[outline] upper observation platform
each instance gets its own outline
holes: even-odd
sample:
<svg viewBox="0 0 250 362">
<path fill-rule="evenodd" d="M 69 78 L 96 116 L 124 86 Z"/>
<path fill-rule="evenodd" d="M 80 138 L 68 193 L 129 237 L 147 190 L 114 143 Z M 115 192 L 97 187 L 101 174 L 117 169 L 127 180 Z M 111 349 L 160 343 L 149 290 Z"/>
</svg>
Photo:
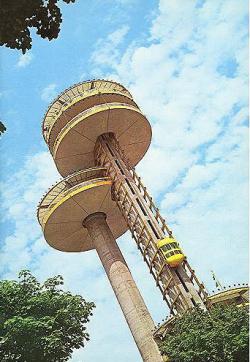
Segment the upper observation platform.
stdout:
<svg viewBox="0 0 250 362">
<path fill-rule="evenodd" d="M 142 158 L 146 152 L 151 142 L 151 127 L 147 119 L 141 112 L 128 90 L 118 83 L 112 81 L 102 80 L 93 80 L 77 84 L 67 89 L 56 98 L 54 102 L 50 105 L 43 122 L 43 135 L 46 142 L 55 161 L 57 167 L 62 176 L 66 176 L 78 170 L 95 166 L 94 149 L 97 138 L 101 135 L 110 132 L 114 133 L 127 158 L 130 162 L 131 167 L 135 166 Z"/>
</svg>

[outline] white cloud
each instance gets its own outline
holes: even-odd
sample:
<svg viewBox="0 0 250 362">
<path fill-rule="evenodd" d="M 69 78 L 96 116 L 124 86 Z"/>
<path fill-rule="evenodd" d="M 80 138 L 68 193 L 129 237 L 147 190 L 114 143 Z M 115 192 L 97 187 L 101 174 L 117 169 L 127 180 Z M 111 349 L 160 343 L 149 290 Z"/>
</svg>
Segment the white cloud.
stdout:
<svg viewBox="0 0 250 362">
<path fill-rule="evenodd" d="M 127 25 L 123 25 L 122 27 L 111 33 L 105 38 L 98 39 L 95 49 L 97 49 L 93 53 L 91 57 L 91 61 L 97 67 L 92 70 L 93 76 L 99 76 L 99 72 L 98 67 L 99 65 L 106 66 L 110 66 L 114 64 L 120 56 L 120 52 L 119 47 L 123 41 L 129 30 L 129 28 Z"/>
<path fill-rule="evenodd" d="M 52 83 L 51 83 L 42 90 L 41 95 L 41 99 L 46 102 L 51 102 L 56 96 L 58 92 L 57 93 L 56 86 L 57 88 L 56 84 Z"/>
<path fill-rule="evenodd" d="M 17 67 L 23 68 L 29 65 L 31 62 L 33 58 L 33 54 L 30 52 L 26 52 L 25 54 L 21 54 L 19 57 L 17 64 Z"/>
<path fill-rule="evenodd" d="M 83 295 L 87 300 L 94 301 L 97 307 L 94 311 L 94 315 L 88 327 L 91 340 L 84 349 L 75 351 L 71 361 L 86 361 L 101 360 L 105 357 L 105 361 L 113 361 L 126 362 L 128 358 L 136 362 L 140 362 L 140 357 L 114 294 L 109 283 L 97 254 L 93 251 L 85 253 L 63 253 L 49 247 L 42 235 L 41 229 L 36 218 L 36 207 L 44 192 L 60 178 L 49 152 L 41 152 L 27 158 L 26 163 L 5 183 L 1 185 L 3 202 L 2 206 L 6 220 L 10 220 L 13 225 L 10 235 L 6 237 L 2 245 L 0 257 L 1 261 L 0 270 L 2 279 L 9 279 L 16 278 L 18 272 L 24 268 L 29 268 L 40 281 L 48 277 L 59 274 L 63 275 L 65 282 L 65 288 L 75 293 Z M 155 288 L 153 280 L 148 283 L 148 271 L 141 257 L 137 252 L 135 244 L 126 234 L 120 241 L 121 247 L 132 270 L 134 276 L 150 309 L 153 310 L 153 316 L 157 321 L 165 316 L 166 310 L 159 293 Z M 158 308 L 154 309 L 157 304 Z"/>
<path fill-rule="evenodd" d="M 27 158 L 26 162 L 22 169 L 15 174 L 5 183 L 1 186 L 3 200 L 2 207 L 4 210 L 4 220 L 9 220 L 15 223 L 15 227 L 13 233 L 6 238 L 5 242 L 2 246 L 2 261 L 0 269 L 3 272 L 12 277 L 21 268 L 33 261 L 36 255 L 32 254 L 29 245 L 30 240 L 33 242 L 42 236 L 38 225 L 35 221 L 37 204 L 45 190 L 51 185 L 51 180 L 55 181 L 59 176 L 48 152 L 43 152 Z M 46 178 L 44 173 L 46 171 Z"/>
<path fill-rule="evenodd" d="M 246 117 L 247 111 L 246 25 L 244 19 L 247 12 L 245 1 L 223 1 L 213 0 L 201 2 L 182 1 L 162 0 L 159 4 L 159 13 L 151 27 L 147 45 L 138 46 L 133 41 L 123 53 L 120 47 L 128 29 L 125 25 L 98 42 L 91 59 L 93 72 L 119 81 L 128 87 L 151 122 L 153 130 L 153 141 L 149 151 L 138 167 L 138 171 L 153 194 L 198 274 L 210 289 L 214 287 L 209 273 L 212 268 L 224 284 L 245 281 L 247 277 L 247 170 L 248 166 Z M 43 238 L 35 216 L 36 205 L 42 193 L 58 177 L 48 153 L 42 153 L 31 157 L 18 173 L 5 185 L 4 202 L 5 216 L 14 223 L 13 232 L 6 238 L 2 251 L 2 277 L 13 277 L 20 268 L 29 267 L 40 279 L 55 274 L 63 274 L 67 288 L 96 302 L 97 308 L 89 327 L 92 340 L 85 349 L 76 352 L 72 360 L 76 362 L 99 360 L 124 362 L 126 360 L 141 361 L 117 303 L 95 253 L 73 254 L 60 253 L 48 247 Z M 158 321 L 166 315 L 167 311 L 144 263 L 130 238 L 127 234 L 120 243 L 123 252 L 154 319 Z M 42 99 L 48 101 L 55 96 L 56 84 L 51 84 L 42 91 Z M 235 61 L 235 69 L 222 74 L 218 69 L 228 63 L 228 59 Z"/>
<path fill-rule="evenodd" d="M 247 209 L 247 173 L 248 163 L 246 122 L 247 116 L 247 26 L 246 22 L 247 10 L 247 2 L 229 0 L 225 2 L 216 0 L 200 2 L 161 0 L 159 4 L 159 16 L 153 21 L 147 45 L 138 46 L 134 43 L 129 46 L 127 51 L 110 63 L 111 70 L 106 71 L 106 60 L 102 65 L 97 53 L 98 65 L 101 76 L 117 80 L 127 86 L 151 122 L 153 133 L 153 140 L 150 149 L 137 168 L 144 181 L 161 205 L 161 209 L 194 265 L 198 268 L 198 273 L 207 284 L 211 288 L 210 268 L 217 271 L 220 279 L 226 283 L 245 281 L 247 277 L 247 238 L 248 232 Z M 232 270 L 232 259 L 238 267 Z"/>
</svg>

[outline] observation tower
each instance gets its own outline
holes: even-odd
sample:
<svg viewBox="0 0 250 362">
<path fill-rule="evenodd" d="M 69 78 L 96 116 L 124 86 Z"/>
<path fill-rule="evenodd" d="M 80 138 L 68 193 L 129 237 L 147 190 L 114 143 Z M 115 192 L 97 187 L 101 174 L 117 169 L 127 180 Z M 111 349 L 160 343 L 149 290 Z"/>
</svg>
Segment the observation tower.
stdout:
<svg viewBox="0 0 250 362">
<path fill-rule="evenodd" d="M 116 242 L 117 238 L 129 230 L 167 304 L 172 315 L 180 314 L 197 305 L 206 309 L 208 301 L 206 290 L 193 271 L 179 245 L 141 180 L 135 171 L 135 167 L 145 154 L 151 142 L 151 126 L 127 89 L 117 82 L 102 80 L 93 80 L 74 85 L 60 94 L 50 106 L 45 116 L 43 124 L 43 135 L 59 172 L 65 178 L 51 188 L 38 205 L 38 219 L 47 241 L 53 248 L 67 252 L 82 252 L 93 249 L 97 251 L 142 357 L 143 361 L 160 362 L 162 358 L 153 337 L 154 324 L 126 263 Z"/>
</svg>

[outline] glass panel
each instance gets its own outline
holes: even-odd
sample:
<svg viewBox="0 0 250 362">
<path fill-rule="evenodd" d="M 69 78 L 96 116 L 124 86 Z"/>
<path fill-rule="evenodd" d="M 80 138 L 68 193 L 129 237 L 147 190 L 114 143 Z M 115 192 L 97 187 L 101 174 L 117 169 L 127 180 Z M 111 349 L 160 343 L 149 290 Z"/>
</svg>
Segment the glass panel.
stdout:
<svg viewBox="0 0 250 362">
<path fill-rule="evenodd" d="M 175 250 L 175 252 L 174 250 L 175 254 L 182 254 L 180 250 Z"/>
<path fill-rule="evenodd" d="M 170 256 L 174 255 L 174 252 L 172 251 L 169 252 L 165 255 L 168 257 L 172 257 Z"/>
<path fill-rule="evenodd" d="M 173 243 L 166 244 L 160 247 L 163 252 L 167 253 L 167 257 L 169 254 L 170 256 L 175 254 L 182 254 L 182 253 L 177 243 L 175 242 L 171 242 Z M 176 249 L 178 250 L 175 250 Z M 171 252 L 171 255 L 170 254 Z"/>
<path fill-rule="evenodd" d="M 168 250 L 172 250 L 172 249 L 171 245 L 167 244 L 164 245 L 160 248 L 165 252 L 170 251 Z"/>
<path fill-rule="evenodd" d="M 173 242 L 169 245 L 171 245 L 171 248 L 175 249 L 173 248 L 178 248 L 178 246 L 176 242 Z"/>
</svg>

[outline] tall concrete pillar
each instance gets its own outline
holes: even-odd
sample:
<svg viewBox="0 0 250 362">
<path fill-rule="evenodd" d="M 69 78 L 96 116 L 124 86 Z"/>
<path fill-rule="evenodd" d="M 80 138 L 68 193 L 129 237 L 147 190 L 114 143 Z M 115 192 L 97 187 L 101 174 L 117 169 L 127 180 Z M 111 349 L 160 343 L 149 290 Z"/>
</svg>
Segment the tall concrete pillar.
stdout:
<svg viewBox="0 0 250 362">
<path fill-rule="evenodd" d="M 163 360 L 156 343 L 153 338 L 154 323 L 139 291 L 135 283 L 128 267 L 114 238 L 106 221 L 106 214 L 98 212 L 88 216 L 84 221 L 83 225 L 86 227 L 93 241 L 95 247 L 106 272 L 116 296 L 133 336 L 142 357 L 142 360 L 146 362 L 162 362 Z"/>
</svg>

